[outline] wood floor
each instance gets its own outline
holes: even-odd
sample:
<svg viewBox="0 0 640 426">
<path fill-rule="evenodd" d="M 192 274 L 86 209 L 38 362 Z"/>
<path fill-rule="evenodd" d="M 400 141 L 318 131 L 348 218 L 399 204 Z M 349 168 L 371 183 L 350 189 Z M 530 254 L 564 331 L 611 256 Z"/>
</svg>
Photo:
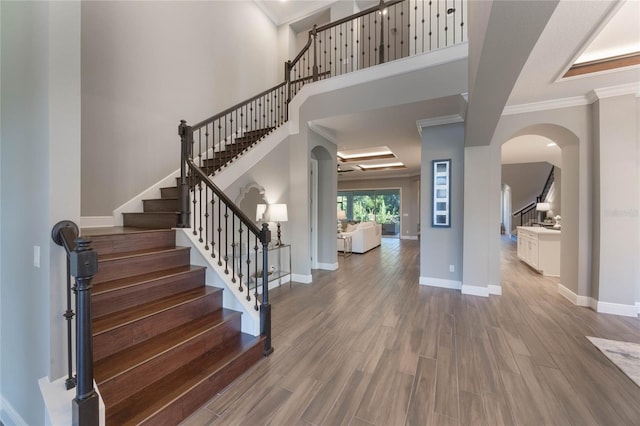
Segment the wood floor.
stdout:
<svg viewBox="0 0 640 426">
<path fill-rule="evenodd" d="M 364 255 L 339 258 L 339 271 L 314 273 L 313 285 L 282 286 L 271 293 L 273 309 L 274 354 L 263 360 L 185 421 L 185 425 L 482 425 L 640 425 L 640 389 L 585 339 L 585 335 L 640 343 L 640 319 L 600 314 L 571 304 L 557 293 L 557 280 L 539 276 L 515 258 L 515 243 L 504 240 L 502 256 L 502 296 L 486 298 L 463 295 L 458 291 L 419 286 L 419 242 L 384 238 L 382 246 Z"/>
</svg>

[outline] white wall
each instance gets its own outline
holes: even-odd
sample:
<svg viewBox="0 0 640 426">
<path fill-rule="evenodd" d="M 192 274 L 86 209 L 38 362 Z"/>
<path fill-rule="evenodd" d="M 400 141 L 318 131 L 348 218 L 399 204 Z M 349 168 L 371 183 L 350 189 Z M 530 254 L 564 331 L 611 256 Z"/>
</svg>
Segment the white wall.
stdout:
<svg viewBox="0 0 640 426">
<path fill-rule="evenodd" d="M 421 135 L 422 140 L 421 157 L 421 194 L 420 221 L 421 225 L 420 250 L 420 283 L 423 284 L 456 288 L 460 288 L 463 275 L 463 214 L 467 206 L 463 202 L 465 189 L 464 172 L 465 168 L 464 137 L 464 123 L 459 123 L 423 128 Z M 450 196 L 450 227 L 446 228 L 432 227 L 432 193 L 433 183 L 432 160 L 451 159 Z M 455 267 L 453 273 L 448 269 L 451 264 Z"/>
<path fill-rule="evenodd" d="M 54 245 L 50 236 L 52 225 L 63 218 L 79 222 L 80 134 L 80 2 L 2 2 L 2 60 L 1 193 L 3 209 L 1 221 L 2 235 L 2 254 L 1 365 L 0 391 L 4 405 L 1 414 L 3 423 L 44 424 L 44 406 L 36 380 L 44 376 L 54 379 L 61 376 L 66 359 L 63 308 L 66 269 L 62 249 Z M 41 251 L 39 269 L 33 265 L 34 248 L 37 244 Z"/>
<path fill-rule="evenodd" d="M 123 2 L 97 1 L 82 3 L 82 216 L 103 216 L 179 167 L 179 142 L 176 131 L 180 118 L 195 123 L 283 81 L 283 65 L 278 62 L 278 40 L 277 29 L 252 1 L 181 2 Z"/>
</svg>

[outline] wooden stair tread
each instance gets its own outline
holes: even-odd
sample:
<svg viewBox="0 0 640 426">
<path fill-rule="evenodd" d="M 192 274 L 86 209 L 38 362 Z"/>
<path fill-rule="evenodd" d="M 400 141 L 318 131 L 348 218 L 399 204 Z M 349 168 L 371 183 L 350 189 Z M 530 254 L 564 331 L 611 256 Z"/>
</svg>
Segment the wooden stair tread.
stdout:
<svg viewBox="0 0 640 426">
<path fill-rule="evenodd" d="M 177 247 L 161 248 L 157 248 L 114 253 L 101 255 L 99 259 L 99 262 L 111 261 L 129 258 L 152 255 L 156 254 L 169 252 L 174 251 L 180 251 L 189 250 L 189 247 L 175 246 Z"/>
<path fill-rule="evenodd" d="M 144 421 L 184 395 L 192 389 L 218 373 L 222 372 L 225 367 L 256 345 L 261 344 L 262 338 L 242 333 L 236 337 L 195 359 L 188 364 L 178 369 L 156 382 L 148 386 L 120 403 L 109 408 L 107 419 L 107 424 L 138 424 Z"/>
<path fill-rule="evenodd" d="M 100 384 L 118 375 L 125 373 L 132 368 L 149 360 L 208 330 L 213 329 L 235 317 L 241 315 L 239 312 L 222 308 L 211 313 L 147 340 L 129 348 L 125 351 L 116 353 L 94 363 L 94 375 L 96 382 Z"/>
<path fill-rule="evenodd" d="M 84 228 L 80 229 L 80 236 L 85 237 L 104 237 L 123 234 L 136 234 L 140 233 L 163 232 L 172 232 L 172 230 L 161 228 L 155 229 L 149 228 L 131 227 L 119 226 L 117 227 L 106 227 Z"/>
<path fill-rule="evenodd" d="M 149 282 L 162 278 L 174 277 L 180 275 L 195 271 L 206 269 L 204 266 L 187 265 L 168 269 L 117 279 L 96 284 L 93 288 L 92 295 L 95 296 Z"/>
<path fill-rule="evenodd" d="M 134 322 L 158 313 L 211 294 L 222 291 L 221 289 L 208 286 L 198 288 L 163 298 L 104 316 L 93 320 L 93 333 L 94 337 L 97 335 Z"/>
</svg>

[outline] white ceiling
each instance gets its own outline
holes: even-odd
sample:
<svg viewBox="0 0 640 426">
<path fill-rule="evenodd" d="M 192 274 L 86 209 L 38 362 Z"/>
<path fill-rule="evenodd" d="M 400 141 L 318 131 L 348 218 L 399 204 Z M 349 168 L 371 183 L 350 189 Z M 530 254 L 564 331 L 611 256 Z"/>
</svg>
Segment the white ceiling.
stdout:
<svg viewBox="0 0 640 426">
<path fill-rule="evenodd" d="M 640 1 L 610 2 L 585 0 L 581 1 L 560 1 L 540 38 L 530 55 L 507 102 L 508 106 L 575 97 L 586 97 L 595 88 L 634 84 L 640 83 L 640 67 L 630 68 L 564 79 L 560 78 L 584 51 L 600 51 L 618 44 L 640 43 Z M 319 126 L 336 135 L 337 149 L 352 149 L 385 145 L 391 148 L 407 167 L 405 171 L 367 172 L 356 171 L 340 175 L 340 180 L 379 176 L 417 175 L 420 168 L 420 138 L 416 126 L 417 120 L 459 113 L 457 96 L 442 100 L 411 104 L 376 111 L 318 120 L 312 124 Z M 298 0 L 254 0 L 276 24 L 291 23 L 328 7 L 334 1 Z M 546 161 L 560 166 L 559 153 L 560 149 L 556 147 L 557 153 L 549 156 L 551 150 L 546 145 L 549 141 L 543 138 L 531 136 L 521 136 L 503 145 L 504 162 Z M 362 1 L 358 3 L 359 8 L 367 7 L 373 2 Z"/>
</svg>

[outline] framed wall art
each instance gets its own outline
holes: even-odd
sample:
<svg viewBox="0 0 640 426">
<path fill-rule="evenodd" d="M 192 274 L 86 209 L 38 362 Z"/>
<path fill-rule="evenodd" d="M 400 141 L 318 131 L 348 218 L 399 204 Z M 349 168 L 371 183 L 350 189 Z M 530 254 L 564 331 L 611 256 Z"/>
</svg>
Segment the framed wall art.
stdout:
<svg viewBox="0 0 640 426">
<path fill-rule="evenodd" d="M 432 227 L 450 227 L 451 193 L 450 195 L 451 185 L 450 179 L 451 177 L 451 159 L 444 160 L 432 160 L 433 182 L 432 193 L 433 197 L 432 202 Z"/>
</svg>

